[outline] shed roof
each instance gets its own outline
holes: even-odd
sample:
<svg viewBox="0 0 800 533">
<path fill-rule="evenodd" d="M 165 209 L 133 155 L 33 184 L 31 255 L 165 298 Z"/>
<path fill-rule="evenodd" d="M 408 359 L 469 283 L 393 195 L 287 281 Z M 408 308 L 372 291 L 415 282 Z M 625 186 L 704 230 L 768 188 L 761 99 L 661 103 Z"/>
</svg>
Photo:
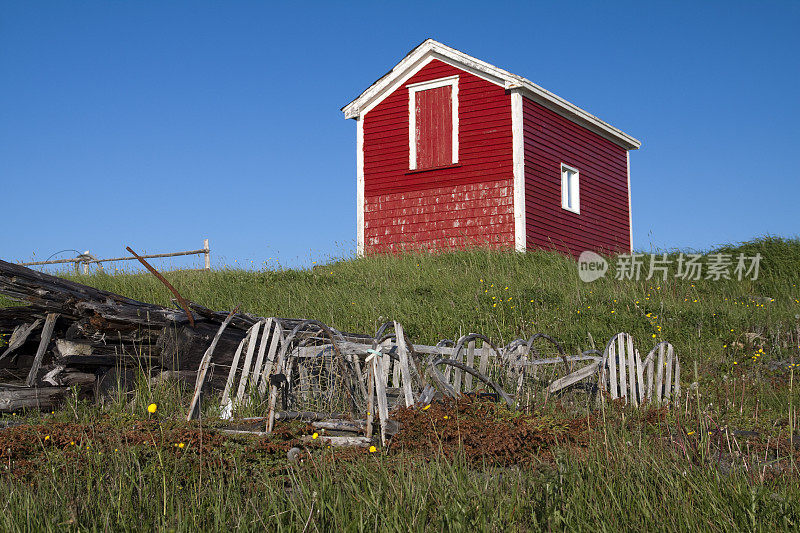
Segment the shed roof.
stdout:
<svg viewBox="0 0 800 533">
<path fill-rule="evenodd" d="M 357 118 L 366 113 L 432 60 L 436 59 L 452 65 L 510 90 L 518 89 L 527 97 L 535 101 L 570 120 L 629 150 L 641 147 L 641 142 L 586 111 L 523 77 L 516 75 L 443 44 L 433 39 L 427 39 L 408 53 L 393 69 L 375 82 L 355 99 L 342 108 L 345 118 Z"/>
</svg>

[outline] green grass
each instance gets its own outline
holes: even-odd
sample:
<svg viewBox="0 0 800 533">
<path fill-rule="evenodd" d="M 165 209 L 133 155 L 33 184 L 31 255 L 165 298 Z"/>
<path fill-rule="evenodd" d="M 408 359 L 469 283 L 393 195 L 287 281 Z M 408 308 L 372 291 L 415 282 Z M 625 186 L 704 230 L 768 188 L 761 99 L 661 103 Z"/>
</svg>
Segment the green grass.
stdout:
<svg viewBox="0 0 800 533">
<path fill-rule="evenodd" d="M 187 396 L 175 383 L 140 388 L 134 398 L 120 398 L 101 408 L 74 402 L 53 415 L 27 415 L 27 437 L 0 454 L 0 463 L 8 463 L 0 488 L 6 511 L 0 515 L 0 528 L 7 530 L 213 530 L 236 527 L 246 530 L 324 531 L 329 530 L 569 530 L 770 531 L 796 528 L 800 519 L 800 487 L 796 462 L 799 456 L 787 434 L 797 425 L 795 409 L 800 400 L 789 363 L 800 359 L 800 240 L 765 238 L 718 251 L 763 255 L 759 280 L 599 280 L 590 284 L 579 281 L 575 261 L 550 252 L 513 253 L 484 250 L 374 257 L 338 261 L 304 270 L 250 270 L 222 267 L 211 272 L 173 271 L 164 274 L 185 297 L 216 310 L 240 309 L 257 315 L 318 319 L 344 331 L 371 333 L 385 320 L 399 320 L 413 342 L 430 344 L 470 332 L 482 332 L 500 344 L 541 331 L 557 337 L 572 353 L 603 344 L 616 332 L 628 331 L 645 354 L 660 339 L 672 342 L 682 360 L 685 397 L 668 415 L 613 406 L 591 413 L 592 428 L 584 444 L 558 443 L 546 449 L 530 442 L 530 461 L 503 467 L 484 465 L 462 455 L 390 450 L 350 454 L 315 448 L 303 465 L 291 465 L 271 440 L 223 439 L 209 426 L 188 426 L 176 421 Z M 72 279 L 147 302 L 170 305 L 170 293 L 148 273 L 97 273 Z M 581 416 L 556 400 L 536 412 L 552 421 Z M 146 404 L 159 402 L 159 425 L 147 425 Z M 42 437 L 58 423 L 64 424 L 58 447 Z M 132 429 L 152 436 L 155 446 L 129 440 Z M 215 445 L 200 448 L 192 431 L 199 431 Z M 754 430 L 756 437 L 737 436 L 732 430 Z M 174 447 L 184 437 L 190 443 L 184 450 Z M 78 438 L 80 450 L 68 443 Z"/>
</svg>

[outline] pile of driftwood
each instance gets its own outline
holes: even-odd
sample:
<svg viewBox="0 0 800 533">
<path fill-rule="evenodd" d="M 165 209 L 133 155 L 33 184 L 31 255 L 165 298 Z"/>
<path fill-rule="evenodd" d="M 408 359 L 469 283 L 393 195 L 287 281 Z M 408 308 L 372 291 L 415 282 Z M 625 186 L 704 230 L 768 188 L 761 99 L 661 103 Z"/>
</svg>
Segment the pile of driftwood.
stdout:
<svg viewBox="0 0 800 533">
<path fill-rule="evenodd" d="M 115 390 L 130 391 L 141 377 L 159 379 L 169 375 L 195 386 L 187 418 L 199 416 L 202 394 L 218 393 L 221 417 L 260 416 L 267 434 L 282 420 L 306 420 L 335 436 L 324 435 L 333 443 L 368 444 L 377 423 L 382 440 L 398 429 L 388 414 L 394 406 L 426 405 L 437 397 L 457 397 L 466 393 L 491 397 L 517 409 L 528 410 L 551 395 L 578 388 L 596 395 L 599 400 L 621 398 L 633 405 L 674 401 L 680 395 L 680 364 L 671 344 L 662 341 L 642 359 L 629 334 L 616 334 L 601 351 L 593 349 L 569 356 L 556 340 L 542 333 L 498 347 L 482 334 L 467 334 L 456 341 L 442 340 L 436 346 L 414 345 L 398 322 L 387 322 L 373 335 L 345 333 L 315 320 L 264 318 L 236 312 L 217 312 L 186 300 L 154 270 L 143 262 L 175 294 L 176 309 L 149 304 L 0 261 L 0 293 L 27 305 L 0 309 L 0 333 L 6 341 L 0 352 L 0 411 L 54 407 L 76 384 L 83 395 L 99 398 Z"/>
<path fill-rule="evenodd" d="M 199 363 L 228 313 L 219 313 L 193 303 L 187 303 L 187 309 L 176 309 L 145 303 L 0 260 L 0 294 L 27 305 L 0 308 L 0 392 L 0 413 L 29 408 L 49 409 L 65 395 L 69 387 L 79 385 L 83 394 L 99 397 L 118 387 L 129 391 L 144 370 L 152 375 L 165 374 L 193 382 Z M 221 366 L 230 365 L 236 348 L 258 318 L 244 313 L 235 313 L 218 339 L 214 363 Z M 223 390 L 227 374 L 214 373 L 207 384 L 207 388 Z M 289 330 L 302 321 L 286 319 L 280 323 Z"/>
</svg>

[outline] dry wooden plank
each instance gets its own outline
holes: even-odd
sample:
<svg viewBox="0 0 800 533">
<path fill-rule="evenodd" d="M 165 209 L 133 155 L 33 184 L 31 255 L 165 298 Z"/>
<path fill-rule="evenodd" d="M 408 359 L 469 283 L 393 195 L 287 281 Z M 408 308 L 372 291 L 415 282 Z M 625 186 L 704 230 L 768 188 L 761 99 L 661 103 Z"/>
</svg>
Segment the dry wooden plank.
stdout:
<svg viewBox="0 0 800 533">
<path fill-rule="evenodd" d="M 251 370 L 251 366 L 260 331 L 264 321 L 257 322 L 251 329 L 253 329 L 249 334 L 248 346 L 242 370 L 235 402 L 237 405 L 242 402 L 249 381 Z"/>
<path fill-rule="evenodd" d="M 70 388 L 64 387 L 13 387 L 3 384 L 0 388 L 0 412 L 14 412 L 29 409 L 35 409 L 47 411 L 54 409 L 68 394 Z"/>
<path fill-rule="evenodd" d="M 468 341 L 467 350 L 467 366 L 472 367 L 474 366 L 475 354 L 475 340 Z M 470 373 L 466 373 L 464 377 L 464 392 L 471 392 L 473 389 L 473 377 Z"/>
<path fill-rule="evenodd" d="M 366 427 L 366 422 L 362 420 L 357 420 L 353 421 L 347 420 L 337 420 L 330 419 L 326 420 L 312 422 L 312 426 L 317 429 L 322 429 L 330 431 L 342 431 L 359 433 L 364 431 Z"/>
<path fill-rule="evenodd" d="M 611 342 L 607 348 L 607 362 L 609 378 L 609 392 L 612 399 L 616 399 L 618 396 L 617 390 L 616 351 L 616 346 L 615 342 Z"/>
<path fill-rule="evenodd" d="M 223 322 L 218 330 L 209 347 L 206 351 L 200 364 L 198 371 L 193 395 L 187 415 L 187 421 L 199 416 L 199 405 L 201 393 L 211 361 L 214 351 L 221 336 L 229 324 L 237 309 L 234 309 Z"/>
<path fill-rule="evenodd" d="M 319 421 L 332 418 L 342 418 L 348 416 L 346 413 L 323 413 L 308 411 L 276 411 L 274 414 L 274 420 L 288 421 L 292 420 L 315 421 Z"/>
<path fill-rule="evenodd" d="M 654 363 L 654 354 L 652 351 L 647 357 L 645 362 L 646 372 L 646 398 L 651 402 L 653 398 Z"/>
<path fill-rule="evenodd" d="M 269 342 L 274 320 L 272 318 L 268 318 L 264 323 L 261 335 L 261 339 L 259 344 L 259 348 L 256 360 L 253 366 L 253 372 L 251 380 L 253 389 L 256 390 L 260 390 L 258 388 L 262 379 L 262 374 L 265 354 Z"/>
<path fill-rule="evenodd" d="M 230 416 L 230 412 L 232 405 L 230 397 L 230 392 L 232 388 L 238 368 L 238 363 L 242 353 L 245 343 L 250 342 L 250 336 L 251 328 L 246 336 L 240 341 L 233 358 L 231 366 L 223 393 L 220 405 L 223 412 L 223 418 Z"/>
<path fill-rule="evenodd" d="M 375 387 L 375 375 L 370 364 L 367 368 L 367 412 L 365 436 L 370 438 L 372 437 L 373 427 L 374 399 L 375 395 L 374 391 Z"/>
<path fill-rule="evenodd" d="M 405 341 L 404 330 L 401 324 L 395 321 L 394 326 L 397 338 L 396 340 L 398 348 L 399 364 L 401 370 L 402 384 L 406 407 L 411 407 L 415 402 L 412 386 L 412 379 L 409 364 L 409 358 L 408 349 Z"/>
<path fill-rule="evenodd" d="M 628 389 L 626 377 L 627 365 L 627 355 L 625 345 L 625 334 L 620 334 L 617 338 L 619 361 L 618 360 L 620 397 L 625 398 L 628 402 Z"/>
<path fill-rule="evenodd" d="M 479 373 L 485 376 L 487 375 L 489 362 L 489 351 L 494 352 L 490 348 L 486 346 L 486 342 L 482 344 L 480 361 L 479 366 Z"/>
<path fill-rule="evenodd" d="M 667 348 L 666 360 L 665 379 L 664 402 L 668 404 L 671 397 L 672 380 L 674 352 L 671 345 L 668 345 Z"/>
<path fill-rule="evenodd" d="M 311 436 L 304 436 L 300 439 L 304 442 L 309 443 L 318 441 L 324 444 L 336 447 L 363 447 L 365 448 L 371 445 L 372 440 L 366 437 L 357 437 L 335 436 L 319 435 L 316 440 Z"/>
<path fill-rule="evenodd" d="M 16 327 L 12 333 L 11 337 L 8 342 L 8 345 L 0 357 L 0 361 L 12 353 L 24 344 L 29 336 L 41 323 L 41 318 L 34 321 L 35 322 L 22 324 Z"/>
<path fill-rule="evenodd" d="M 48 313 L 43 328 L 39 345 L 33 362 L 26 380 L 26 386 L 30 387 L 34 385 L 38 372 L 41 366 L 44 354 L 49 345 L 56 321 L 59 315 L 56 313 Z"/>
<path fill-rule="evenodd" d="M 641 359 L 640 354 L 638 350 L 634 350 L 636 366 L 637 389 L 637 398 L 640 404 L 645 402 L 646 395 L 645 397 L 644 378 L 644 372 L 643 363 Z"/>
<path fill-rule="evenodd" d="M 566 376 L 552 382 L 548 388 L 548 392 L 552 394 L 582 380 L 595 374 L 600 366 L 600 362 L 594 362 Z"/>
<path fill-rule="evenodd" d="M 274 366 L 278 351 L 279 342 L 282 342 L 283 338 L 283 330 L 279 323 L 276 321 L 272 332 L 272 336 L 263 371 L 260 379 L 259 388 L 259 392 L 262 396 L 265 394 L 269 385 L 269 380 Z"/>
<path fill-rule="evenodd" d="M 630 402 L 634 407 L 638 406 L 637 375 L 637 368 L 636 353 L 634 350 L 631 335 L 626 335 L 626 347 L 628 358 L 628 380 L 630 391 Z"/>
<path fill-rule="evenodd" d="M 375 376 L 374 380 L 376 387 L 376 393 L 377 399 L 379 420 L 381 425 L 381 442 L 385 445 L 386 435 L 385 428 L 388 417 L 388 402 L 386 394 L 386 383 L 383 378 L 384 374 L 383 369 L 383 360 L 387 356 L 379 356 L 374 354 L 371 356 L 372 370 Z"/>
<path fill-rule="evenodd" d="M 656 373 L 655 384 L 655 402 L 657 406 L 662 402 L 663 396 L 663 382 L 665 362 L 665 345 L 661 342 L 658 346 L 658 358 L 657 356 L 655 375 Z"/>
</svg>

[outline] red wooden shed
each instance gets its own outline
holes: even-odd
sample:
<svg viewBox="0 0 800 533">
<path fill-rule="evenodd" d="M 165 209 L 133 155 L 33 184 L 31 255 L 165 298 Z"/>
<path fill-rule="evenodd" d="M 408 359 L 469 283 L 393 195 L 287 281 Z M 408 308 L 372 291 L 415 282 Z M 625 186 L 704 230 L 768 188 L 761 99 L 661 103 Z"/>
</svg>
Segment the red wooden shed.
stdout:
<svg viewBox="0 0 800 533">
<path fill-rule="evenodd" d="M 641 147 L 639 141 L 567 101 L 529 81 L 428 38 L 343 109 L 344 115 L 357 121 L 357 221 L 359 254 L 407 249 L 488 246 L 511 248 L 522 251 L 532 247 L 555 249 L 577 256 L 583 250 L 629 252 L 632 236 L 631 224 L 629 151 Z"/>
</svg>

